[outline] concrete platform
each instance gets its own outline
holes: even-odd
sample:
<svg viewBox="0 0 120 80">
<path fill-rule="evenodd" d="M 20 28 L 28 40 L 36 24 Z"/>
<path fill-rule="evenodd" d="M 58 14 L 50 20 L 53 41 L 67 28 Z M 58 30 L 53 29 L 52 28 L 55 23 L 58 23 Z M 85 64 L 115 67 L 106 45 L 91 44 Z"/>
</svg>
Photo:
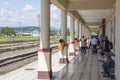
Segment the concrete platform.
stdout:
<svg viewBox="0 0 120 80">
<path fill-rule="evenodd" d="M 66 64 L 66 67 L 60 71 L 55 73 L 52 73 L 55 75 L 53 79 L 56 80 L 111 80 L 110 78 L 104 77 L 103 77 L 101 72 L 102 72 L 101 62 L 100 64 L 97 60 L 99 56 L 100 58 L 100 56 L 101 55 L 88 53 L 86 54 L 82 57 L 82 61 L 80 55 L 76 56 L 67 66 Z"/>
<path fill-rule="evenodd" d="M 38 65 L 36 60 L 35 62 L 33 62 L 23 67 L 8 73 L 3 75 L 0 75 L 0 80 L 37 80 L 37 71 L 38 73 L 37 66 Z M 65 67 L 67 65 L 65 64 L 59 64 L 59 56 L 58 51 L 56 54 L 55 52 L 52 56 L 52 68 L 53 72 L 55 72 L 59 71 Z M 69 58 L 69 59 L 73 59 L 71 58 L 73 57 Z"/>
<path fill-rule="evenodd" d="M 110 78 L 106 78 L 102 77 L 102 72 L 101 74 L 102 69 L 101 65 L 97 60 L 99 56 L 99 55 L 88 53 L 82 56 L 80 56 L 84 53 L 78 53 L 76 57 L 75 58 L 71 57 L 69 57 L 69 62 L 70 60 L 69 64 L 65 65 L 67 64 L 59 64 L 59 55 L 58 53 L 54 53 L 52 56 L 52 65 L 53 75 L 53 79 L 51 80 L 110 80 Z M 36 61 L 34 62 L 33 62 L 21 68 L 16 70 L 0 76 L 0 80 L 38 80 L 37 77 L 37 61 Z"/>
</svg>

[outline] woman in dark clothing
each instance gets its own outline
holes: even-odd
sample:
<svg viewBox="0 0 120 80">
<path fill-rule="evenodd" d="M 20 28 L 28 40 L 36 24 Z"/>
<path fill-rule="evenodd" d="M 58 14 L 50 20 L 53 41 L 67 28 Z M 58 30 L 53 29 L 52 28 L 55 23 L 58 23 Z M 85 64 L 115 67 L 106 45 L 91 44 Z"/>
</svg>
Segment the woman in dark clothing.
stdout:
<svg viewBox="0 0 120 80">
<path fill-rule="evenodd" d="M 111 50 L 113 46 L 112 47 L 112 42 L 109 41 L 107 36 L 104 36 L 103 41 L 103 45 L 104 43 L 103 48 L 103 54 L 102 55 L 106 54 L 104 53 L 106 52 L 110 52 L 110 50 Z"/>
</svg>

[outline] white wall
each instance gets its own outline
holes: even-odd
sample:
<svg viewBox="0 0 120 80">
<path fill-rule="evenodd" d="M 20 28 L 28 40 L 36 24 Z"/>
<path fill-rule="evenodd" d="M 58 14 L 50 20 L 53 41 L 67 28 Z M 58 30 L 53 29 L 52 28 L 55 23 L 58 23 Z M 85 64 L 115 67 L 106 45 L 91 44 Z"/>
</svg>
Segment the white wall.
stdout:
<svg viewBox="0 0 120 80">
<path fill-rule="evenodd" d="M 120 0 L 116 0 L 116 16 L 115 14 L 116 18 L 116 24 L 115 28 L 116 26 L 115 31 L 115 46 L 116 60 L 115 62 L 116 66 L 115 70 L 116 78 L 118 80 L 120 80 Z"/>
</svg>

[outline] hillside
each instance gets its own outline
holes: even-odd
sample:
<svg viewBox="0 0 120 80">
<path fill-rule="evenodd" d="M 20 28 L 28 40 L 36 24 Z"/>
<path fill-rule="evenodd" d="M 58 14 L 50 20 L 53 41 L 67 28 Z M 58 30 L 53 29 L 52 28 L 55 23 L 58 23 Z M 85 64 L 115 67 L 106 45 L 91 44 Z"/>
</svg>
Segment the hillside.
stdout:
<svg viewBox="0 0 120 80">
<path fill-rule="evenodd" d="M 27 26 L 25 27 L 13 27 L 13 29 L 17 32 L 31 32 L 35 30 L 40 30 L 39 27 L 35 26 Z M 55 29 L 57 28 L 52 27 L 49 29 L 53 32 L 58 32 L 60 30 Z"/>
<path fill-rule="evenodd" d="M 34 31 L 35 30 L 40 31 L 40 28 L 36 26 L 26 26 L 24 27 L 12 27 L 15 31 L 16 32 L 22 32 L 29 33 Z M 50 31 L 53 32 L 59 32 L 60 30 L 53 27 L 50 27 Z M 2 28 L 1 26 L 0 29 Z"/>
<path fill-rule="evenodd" d="M 28 26 L 24 27 L 14 27 L 12 28 L 16 31 L 14 32 L 27 32 L 27 33 L 31 32 L 35 30 L 39 30 L 39 27 L 35 26 Z"/>
</svg>

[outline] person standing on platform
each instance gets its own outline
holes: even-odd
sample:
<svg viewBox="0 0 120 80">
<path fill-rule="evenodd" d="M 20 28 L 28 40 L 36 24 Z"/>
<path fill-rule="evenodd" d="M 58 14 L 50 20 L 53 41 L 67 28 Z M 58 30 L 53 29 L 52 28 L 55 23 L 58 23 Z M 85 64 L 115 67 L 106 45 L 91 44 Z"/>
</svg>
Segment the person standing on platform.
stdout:
<svg viewBox="0 0 120 80">
<path fill-rule="evenodd" d="M 84 53 L 86 53 L 86 40 L 84 36 L 84 34 L 80 40 L 81 44 L 81 51 Z"/>
<path fill-rule="evenodd" d="M 111 41 L 109 41 L 107 36 L 104 36 L 103 40 L 104 42 L 104 54 L 103 55 L 106 53 L 110 53 L 110 51 L 113 47 L 113 45 Z"/>
<path fill-rule="evenodd" d="M 93 54 L 96 53 L 97 53 L 97 42 L 98 42 L 96 38 L 96 36 L 92 36 L 92 38 L 90 42 L 91 44 L 91 49 Z"/>
<path fill-rule="evenodd" d="M 89 53 L 90 44 L 90 40 L 92 40 L 88 37 L 86 41 L 86 50 L 87 48 Z"/>
</svg>

